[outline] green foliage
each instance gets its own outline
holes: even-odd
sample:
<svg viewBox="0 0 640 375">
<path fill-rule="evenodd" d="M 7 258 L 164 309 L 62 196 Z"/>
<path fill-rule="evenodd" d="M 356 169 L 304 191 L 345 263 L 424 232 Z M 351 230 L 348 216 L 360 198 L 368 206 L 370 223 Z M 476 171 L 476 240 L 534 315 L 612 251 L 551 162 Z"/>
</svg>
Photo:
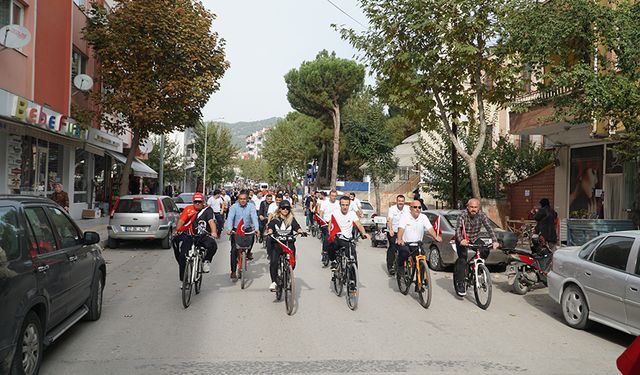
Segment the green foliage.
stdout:
<svg viewBox="0 0 640 375">
<path fill-rule="evenodd" d="M 291 112 L 266 134 L 262 153 L 269 166 L 270 175 L 268 181 L 284 186 L 290 181 L 298 181 L 303 178 L 307 163 L 320 155 L 320 146 L 321 135 L 324 130 L 324 126 L 319 120 L 298 112 Z"/>
<path fill-rule="evenodd" d="M 270 164 L 266 160 L 262 159 L 250 159 L 246 160 L 242 159 L 236 160 L 236 165 L 241 171 L 241 176 L 248 180 L 251 180 L 259 182 L 273 182 L 269 180 L 270 175 L 272 174 Z"/>
<path fill-rule="evenodd" d="M 238 147 L 233 144 L 231 132 L 228 128 L 218 123 L 211 122 L 199 123 L 195 128 L 195 149 L 197 156 L 195 163 L 195 176 L 202 177 L 203 170 L 204 156 L 205 125 L 207 128 L 207 159 L 206 182 L 208 187 L 214 184 L 222 185 L 225 181 L 229 181 L 233 176 L 233 157 L 238 153 Z"/>
<path fill-rule="evenodd" d="M 185 174 L 183 163 L 183 157 L 180 152 L 178 144 L 167 137 L 165 137 L 164 148 L 164 158 L 163 169 L 165 185 L 181 182 L 184 178 Z M 160 137 L 152 137 L 151 140 L 153 147 L 152 151 L 148 155 L 148 159 L 145 163 L 154 170 L 159 172 L 160 168 Z M 164 187 L 160 187 L 162 192 Z"/>
</svg>

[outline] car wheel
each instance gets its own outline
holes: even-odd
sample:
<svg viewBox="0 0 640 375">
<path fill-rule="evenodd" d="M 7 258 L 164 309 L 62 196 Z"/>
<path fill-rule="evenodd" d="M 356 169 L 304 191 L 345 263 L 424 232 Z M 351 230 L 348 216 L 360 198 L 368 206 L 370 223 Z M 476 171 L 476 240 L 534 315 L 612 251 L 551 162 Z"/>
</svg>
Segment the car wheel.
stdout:
<svg viewBox="0 0 640 375">
<path fill-rule="evenodd" d="M 173 238 L 173 232 L 172 228 L 169 228 L 169 231 L 166 237 L 161 240 L 161 246 L 163 249 L 167 249 L 171 248 L 171 246 Z"/>
<path fill-rule="evenodd" d="M 589 307 L 582 291 L 576 285 L 570 285 L 563 291 L 561 299 L 561 304 L 563 315 L 567 324 L 571 327 L 577 329 L 584 329 L 588 327 L 590 323 L 589 318 Z"/>
<path fill-rule="evenodd" d="M 110 237 L 108 238 L 108 242 L 107 244 L 109 248 L 113 249 L 117 249 L 119 245 L 119 241 L 116 239 Z"/>
<path fill-rule="evenodd" d="M 38 373 L 42 361 L 43 343 L 43 333 L 41 321 L 35 313 L 31 310 L 27 315 L 23 323 L 17 343 L 13 360 L 11 374 L 16 375 L 33 375 Z"/>
<path fill-rule="evenodd" d="M 444 268 L 443 267 L 442 261 L 439 250 L 436 246 L 431 246 L 429 250 L 429 254 L 428 263 L 430 268 L 435 271 L 440 271 Z"/>
<path fill-rule="evenodd" d="M 99 319 L 101 315 L 102 306 L 103 298 L 103 291 L 104 287 L 102 270 L 98 270 L 95 275 L 95 278 L 92 286 L 92 290 L 88 305 L 89 311 L 87 315 L 85 315 L 85 320 L 91 321 L 95 321 Z"/>
</svg>

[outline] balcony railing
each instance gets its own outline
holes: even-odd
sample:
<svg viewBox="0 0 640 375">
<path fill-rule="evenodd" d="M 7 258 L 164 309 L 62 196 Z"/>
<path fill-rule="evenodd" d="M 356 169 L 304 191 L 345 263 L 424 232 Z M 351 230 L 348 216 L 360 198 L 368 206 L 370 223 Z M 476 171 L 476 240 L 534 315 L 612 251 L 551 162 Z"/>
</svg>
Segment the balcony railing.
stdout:
<svg viewBox="0 0 640 375">
<path fill-rule="evenodd" d="M 513 100 L 513 104 L 528 104 L 534 102 L 547 100 L 557 96 L 563 95 L 568 93 L 572 90 L 567 87 L 561 87 L 548 90 L 540 91 L 536 91 L 520 96 Z"/>
</svg>

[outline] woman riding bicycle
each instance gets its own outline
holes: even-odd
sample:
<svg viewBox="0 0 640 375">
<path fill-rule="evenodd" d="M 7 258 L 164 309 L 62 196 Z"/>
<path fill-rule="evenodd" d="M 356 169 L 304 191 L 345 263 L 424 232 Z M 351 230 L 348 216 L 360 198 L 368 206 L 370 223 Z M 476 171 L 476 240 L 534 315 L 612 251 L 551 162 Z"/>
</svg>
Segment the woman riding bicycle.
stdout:
<svg viewBox="0 0 640 375">
<path fill-rule="evenodd" d="M 290 201 L 286 200 L 282 200 L 276 213 L 272 218 L 267 227 L 267 234 L 284 235 L 293 235 L 296 233 L 306 235 L 292 213 Z M 270 238 L 267 240 L 267 247 L 270 257 L 270 274 L 271 278 L 270 291 L 275 292 L 277 287 L 276 283 L 278 266 L 281 250 L 277 243 Z M 287 246 L 293 250 L 295 257 L 295 244 L 291 241 Z"/>
</svg>

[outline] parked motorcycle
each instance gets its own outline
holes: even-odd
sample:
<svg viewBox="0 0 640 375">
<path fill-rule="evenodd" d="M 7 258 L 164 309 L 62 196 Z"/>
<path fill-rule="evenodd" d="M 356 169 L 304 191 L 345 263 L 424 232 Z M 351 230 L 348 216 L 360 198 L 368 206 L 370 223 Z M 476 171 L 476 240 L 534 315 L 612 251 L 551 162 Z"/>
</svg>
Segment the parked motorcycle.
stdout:
<svg viewBox="0 0 640 375">
<path fill-rule="evenodd" d="M 372 218 L 376 226 L 374 231 L 371 236 L 371 243 L 372 247 L 376 247 L 381 245 L 384 247 L 388 247 L 388 240 L 387 236 L 388 230 L 386 225 L 387 221 L 386 217 L 380 216 L 374 214 Z"/>
<path fill-rule="evenodd" d="M 531 253 L 525 250 L 515 249 L 506 251 L 510 258 L 508 265 L 506 270 L 509 284 L 512 285 L 512 291 L 517 294 L 524 295 L 536 284 L 541 283 L 547 286 L 547 273 L 551 270 L 552 258 L 552 253 L 548 245 L 541 234 L 533 234 L 531 238 Z"/>
</svg>

